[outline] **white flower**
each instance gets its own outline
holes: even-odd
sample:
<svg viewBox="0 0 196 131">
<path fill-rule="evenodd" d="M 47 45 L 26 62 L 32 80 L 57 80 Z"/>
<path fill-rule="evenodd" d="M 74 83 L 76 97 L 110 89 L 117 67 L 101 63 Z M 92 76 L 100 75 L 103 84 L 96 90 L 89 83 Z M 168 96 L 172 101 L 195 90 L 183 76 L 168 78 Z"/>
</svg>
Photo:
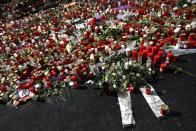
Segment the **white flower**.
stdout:
<svg viewBox="0 0 196 131">
<path fill-rule="evenodd" d="M 62 70 L 62 66 L 57 66 L 58 71 L 59 70 Z"/>
<path fill-rule="evenodd" d="M 24 66 L 20 65 L 18 67 L 20 71 L 23 67 Z"/>
<path fill-rule="evenodd" d="M 109 46 L 107 44 L 105 47 L 106 52 L 109 48 Z"/>
<path fill-rule="evenodd" d="M 116 73 L 112 73 L 113 76 L 116 76 Z"/>
<path fill-rule="evenodd" d="M 40 88 L 41 86 L 40 82 L 39 84 L 38 82 L 35 86 L 35 88 Z"/>
<path fill-rule="evenodd" d="M 94 54 L 91 54 L 90 56 L 90 60 L 94 60 Z"/>
<path fill-rule="evenodd" d="M 74 85 L 74 82 L 70 81 L 72 82 L 69 82 L 69 85 L 72 86 Z"/>
<path fill-rule="evenodd" d="M 13 57 L 17 57 L 18 56 L 17 53 L 12 54 L 15 56 Z"/>
<path fill-rule="evenodd" d="M 105 82 L 108 82 L 108 77 L 106 75 L 105 80 Z"/>
<path fill-rule="evenodd" d="M 117 87 L 117 85 L 115 84 L 113 84 L 113 88 L 116 89 Z"/>
<path fill-rule="evenodd" d="M 135 75 L 138 77 L 142 76 L 138 73 Z"/>
<path fill-rule="evenodd" d="M 126 80 L 123 84 L 123 87 L 126 88 L 127 88 L 127 82 Z"/>
<path fill-rule="evenodd" d="M 124 68 L 127 69 L 128 69 L 129 64 L 128 60 L 126 63 L 125 61 Z"/>
<path fill-rule="evenodd" d="M 126 79 L 126 76 L 124 75 L 121 77 L 124 79 Z"/>
<path fill-rule="evenodd" d="M 131 33 L 135 30 L 132 28 L 130 28 L 129 31 Z"/>
<path fill-rule="evenodd" d="M 72 46 L 69 44 L 71 43 L 67 44 L 66 48 L 69 54 L 70 52 L 71 54 Z"/>
<path fill-rule="evenodd" d="M 133 63 L 133 61 L 131 59 L 129 62 L 130 67 Z"/>
<path fill-rule="evenodd" d="M 60 41 L 59 44 L 63 45 L 64 43 L 64 41 Z"/>
<path fill-rule="evenodd" d="M 5 82 L 5 77 L 2 77 L 1 80 L 1 82 Z"/>
</svg>

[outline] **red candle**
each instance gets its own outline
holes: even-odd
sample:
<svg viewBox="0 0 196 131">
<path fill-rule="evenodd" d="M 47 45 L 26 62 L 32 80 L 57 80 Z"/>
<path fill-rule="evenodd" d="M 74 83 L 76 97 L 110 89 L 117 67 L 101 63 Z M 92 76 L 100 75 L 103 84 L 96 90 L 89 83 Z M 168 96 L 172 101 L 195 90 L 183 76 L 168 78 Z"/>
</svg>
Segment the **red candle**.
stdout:
<svg viewBox="0 0 196 131">
<path fill-rule="evenodd" d="M 138 57 L 142 56 L 142 52 L 139 51 L 137 55 Z"/>
<path fill-rule="evenodd" d="M 184 41 L 185 40 L 185 36 L 186 35 L 182 34 L 180 36 L 180 41 Z"/>
<path fill-rule="evenodd" d="M 163 41 L 164 40 L 160 41 L 160 47 L 161 47 L 166 43 Z"/>
<path fill-rule="evenodd" d="M 129 89 L 130 93 L 134 93 L 134 86 L 131 84 L 129 87 Z"/>
<path fill-rule="evenodd" d="M 166 70 L 167 66 L 165 63 L 162 63 L 160 66 L 160 72 L 162 72 Z"/>
<path fill-rule="evenodd" d="M 153 57 L 153 53 L 148 53 L 148 58 L 152 59 Z"/>
<path fill-rule="evenodd" d="M 160 45 L 158 45 L 160 44 L 156 45 L 158 51 L 160 49 Z"/>
<path fill-rule="evenodd" d="M 146 93 L 147 95 L 151 95 L 151 88 L 149 87 L 144 88 L 146 89 Z"/>
<path fill-rule="evenodd" d="M 155 55 L 154 60 L 154 64 L 157 64 L 160 60 L 160 59 L 159 55 Z"/>
<path fill-rule="evenodd" d="M 127 37 L 125 36 L 123 36 L 122 39 L 125 43 L 127 41 Z"/>
<path fill-rule="evenodd" d="M 175 63 L 177 60 L 177 56 L 173 56 L 173 62 Z"/>
<path fill-rule="evenodd" d="M 146 48 L 145 47 L 144 45 L 140 45 L 140 52 L 144 52 L 142 51 Z"/>
<path fill-rule="evenodd" d="M 152 50 L 152 46 L 148 46 L 147 49 L 147 50 L 149 54 Z"/>
<path fill-rule="evenodd" d="M 76 81 L 76 77 L 77 76 L 73 75 L 70 77 L 71 81 Z"/>
<path fill-rule="evenodd" d="M 169 60 L 173 57 L 173 53 L 172 52 L 168 52 L 167 55 L 167 59 L 169 59 Z"/>
<path fill-rule="evenodd" d="M 132 53 L 132 58 L 135 60 L 137 60 L 137 50 L 133 50 Z"/>
<path fill-rule="evenodd" d="M 163 52 L 164 51 L 160 50 L 158 52 L 159 57 L 161 58 L 163 54 Z"/>
<path fill-rule="evenodd" d="M 145 48 L 143 51 L 143 57 L 147 57 L 147 50 Z"/>
<path fill-rule="evenodd" d="M 155 54 L 156 54 L 157 51 L 157 47 L 155 46 L 153 47 L 152 48 L 152 53 Z"/>
</svg>

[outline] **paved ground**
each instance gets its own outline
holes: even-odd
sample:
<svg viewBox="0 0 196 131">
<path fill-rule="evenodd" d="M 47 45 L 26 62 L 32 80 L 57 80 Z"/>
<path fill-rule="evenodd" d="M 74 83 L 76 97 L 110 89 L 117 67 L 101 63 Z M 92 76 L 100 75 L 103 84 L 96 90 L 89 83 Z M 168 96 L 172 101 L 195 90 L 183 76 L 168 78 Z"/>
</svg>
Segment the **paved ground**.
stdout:
<svg viewBox="0 0 196 131">
<path fill-rule="evenodd" d="M 117 97 L 114 96 L 110 97 L 104 97 L 99 95 L 99 91 L 89 88 L 85 90 L 75 90 L 71 91 L 72 97 L 67 100 L 67 102 L 59 102 L 54 99 L 50 102 L 52 103 L 31 102 L 24 105 L 18 109 L 8 106 L 0 105 L 0 131 L 126 131 L 130 130 L 137 131 L 196 131 L 196 116 L 195 118 L 196 110 L 196 80 L 184 74 L 178 74 L 178 75 L 167 73 L 162 75 L 162 79 L 157 83 L 155 83 L 155 87 L 157 91 L 160 95 L 164 102 L 168 104 L 171 110 L 170 115 L 160 120 L 155 117 L 150 108 L 141 94 L 133 94 L 133 108 L 135 115 L 136 123 L 136 127 L 132 128 L 127 128 L 123 129 L 121 125 L 121 120 L 119 107 L 117 103 Z M 196 74 L 196 55 L 190 55 L 185 57 L 180 58 L 179 64 L 183 69 L 192 73 Z"/>
</svg>

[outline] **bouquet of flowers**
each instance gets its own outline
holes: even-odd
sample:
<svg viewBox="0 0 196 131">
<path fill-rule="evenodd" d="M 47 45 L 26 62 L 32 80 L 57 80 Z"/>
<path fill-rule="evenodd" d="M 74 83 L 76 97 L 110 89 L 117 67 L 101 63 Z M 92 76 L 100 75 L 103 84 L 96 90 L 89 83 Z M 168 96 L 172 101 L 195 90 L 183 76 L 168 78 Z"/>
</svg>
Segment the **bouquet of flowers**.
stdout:
<svg viewBox="0 0 196 131">
<path fill-rule="evenodd" d="M 125 57 L 124 53 L 119 55 L 115 55 L 111 60 L 107 62 L 105 66 L 105 70 L 101 73 L 97 75 L 97 83 L 98 83 L 100 88 L 107 88 L 111 91 L 115 91 L 120 92 L 124 91 L 129 90 L 129 88 L 133 86 L 136 88 L 147 85 L 147 83 L 153 79 L 154 71 L 154 70 L 145 63 L 141 64 L 138 62 L 129 58 L 130 57 Z"/>
</svg>

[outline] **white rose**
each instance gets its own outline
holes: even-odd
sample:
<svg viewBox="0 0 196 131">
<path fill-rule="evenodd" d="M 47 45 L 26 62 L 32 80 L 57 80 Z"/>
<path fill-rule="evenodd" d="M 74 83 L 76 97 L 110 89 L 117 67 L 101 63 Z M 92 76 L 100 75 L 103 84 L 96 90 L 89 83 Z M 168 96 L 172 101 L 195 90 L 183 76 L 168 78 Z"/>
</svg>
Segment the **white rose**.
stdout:
<svg viewBox="0 0 196 131">
<path fill-rule="evenodd" d="M 57 66 L 58 71 L 59 70 L 62 70 L 62 66 Z"/>
<path fill-rule="evenodd" d="M 12 54 L 15 56 L 13 57 L 17 57 L 18 56 L 17 53 Z"/>
<path fill-rule="evenodd" d="M 135 30 L 133 28 L 129 28 L 129 32 L 131 33 Z"/>
<path fill-rule="evenodd" d="M 123 87 L 126 88 L 127 86 L 127 82 L 125 82 L 124 84 L 123 82 Z"/>
<path fill-rule="evenodd" d="M 72 86 L 74 85 L 74 82 L 70 81 L 72 82 L 69 82 L 69 85 Z"/>
<path fill-rule="evenodd" d="M 94 54 L 91 54 L 90 56 L 90 60 L 94 60 Z"/>
<path fill-rule="evenodd" d="M 133 61 L 131 59 L 129 62 L 130 67 L 133 63 Z"/>
<path fill-rule="evenodd" d="M 113 84 L 113 88 L 116 89 L 117 87 L 117 85 L 115 84 Z"/>
<path fill-rule="evenodd" d="M 142 76 L 138 73 L 135 75 L 138 77 Z"/>
<path fill-rule="evenodd" d="M 105 81 L 108 82 L 108 77 L 105 77 Z"/>
<path fill-rule="evenodd" d="M 126 79 L 126 76 L 124 75 L 121 77 L 124 79 Z"/>
<path fill-rule="evenodd" d="M 23 67 L 24 66 L 20 65 L 18 67 L 20 71 Z"/>
<path fill-rule="evenodd" d="M 40 88 L 41 86 L 40 82 L 39 84 L 38 82 L 35 86 L 35 88 Z"/>
<path fill-rule="evenodd" d="M 112 73 L 113 76 L 116 76 L 116 73 Z"/>
</svg>

